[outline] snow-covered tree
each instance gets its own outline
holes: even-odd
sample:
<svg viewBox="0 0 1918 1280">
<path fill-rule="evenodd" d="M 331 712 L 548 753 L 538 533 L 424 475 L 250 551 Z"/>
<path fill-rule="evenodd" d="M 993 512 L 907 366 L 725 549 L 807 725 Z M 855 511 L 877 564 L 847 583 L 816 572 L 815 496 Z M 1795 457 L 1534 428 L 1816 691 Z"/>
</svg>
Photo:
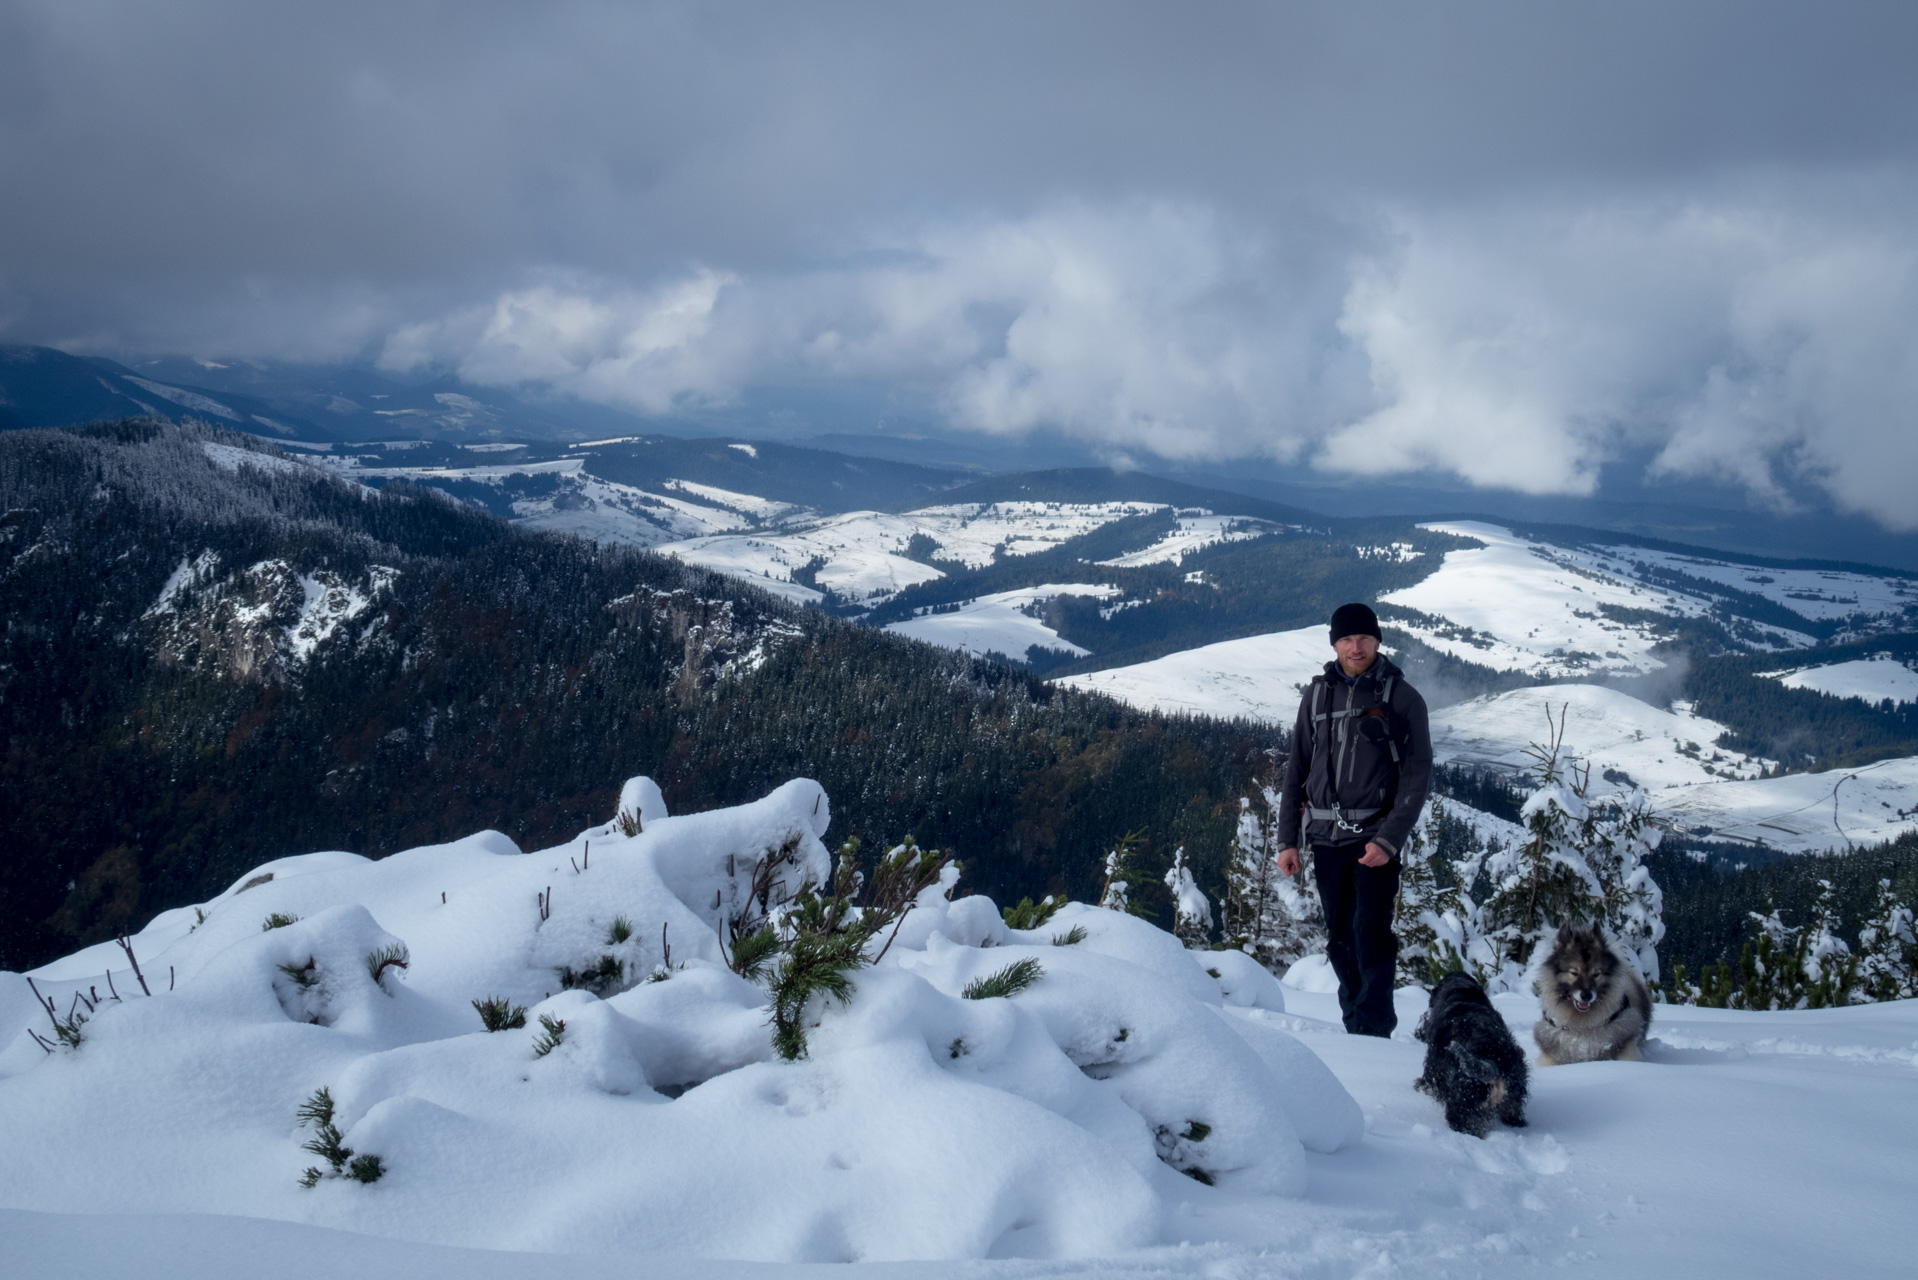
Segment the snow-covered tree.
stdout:
<svg viewBox="0 0 1918 1280">
<path fill-rule="evenodd" d="M 1659 977 L 1656 945 L 1663 938 L 1662 893 L 1643 862 L 1660 839 L 1642 792 L 1620 800 L 1593 801 L 1589 794 L 1589 769 L 1563 751 L 1564 716 L 1552 722 L 1547 742 L 1530 747 L 1536 787 L 1520 810 L 1527 836 L 1509 846 L 1492 841 L 1452 865 L 1459 895 L 1442 906 L 1432 910 L 1431 939 L 1417 938 L 1449 965 L 1441 940 L 1441 926 L 1453 932 L 1461 966 L 1490 991 L 1525 990 L 1530 963 L 1540 944 L 1564 923 L 1597 923 L 1619 942 L 1650 983 Z M 1438 895 L 1437 888 L 1414 884 L 1414 893 Z"/>
<path fill-rule="evenodd" d="M 1281 974 L 1299 959 L 1325 947 L 1323 916 L 1314 882 L 1310 854 L 1301 849 L 1301 870 L 1295 878 L 1282 875 L 1277 868 L 1276 816 L 1277 792 L 1264 787 L 1258 800 L 1242 796 L 1238 826 L 1228 858 L 1227 893 L 1222 912 L 1222 927 L 1229 945 L 1245 951 L 1274 973 Z"/>
<path fill-rule="evenodd" d="M 1455 873 L 1441 881 L 1435 861 L 1438 856 L 1439 832 L 1446 820 L 1446 808 L 1441 798 L 1432 798 L 1422 821 L 1413 831 L 1401 852 L 1400 895 L 1395 908 L 1394 930 L 1400 941 L 1397 970 L 1400 982 L 1430 988 L 1450 972 L 1468 969 L 1466 955 L 1476 922 L 1476 908 L 1462 888 L 1462 879 Z"/>
<path fill-rule="evenodd" d="M 1198 887 L 1186 860 L 1185 846 L 1181 845 L 1175 851 L 1172 864 L 1163 879 L 1175 905 L 1174 933 L 1188 949 L 1203 950 L 1208 946 L 1213 922 L 1210 902 Z"/>
<path fill-rule="evenodd" d="M 1880 879 L 1872 915 L 1859 931 L 1859 994 L 1870 1000 L 1881 1001 L 1918 997 L 1918 928 L 1913 909 L 1894 895 L 1890 879 Z"/>
<path fill-rule="evenodd" d="M 1608 932 L 1634 959 L 1641 975 L 1649 983 L 1656 983 L 1661 975 L 1656 948 L 1665 933 L 1662 890 L 1653 879 L 1644 860 L 1661 842 L 1663 833 L 1650 824 L 1649 799 L 1643 791 L 1635 789 L 1624 799 L 1591 806 L 1587 827 L 1580 835 L 1586 861 L 1602 891 L 1598 918 Z"/>
<path fill-rule="evenodd" d="M 1134 831 L 1127 833 L 1106 856 L 1104 866 L 1106 877 L 1099 906 L 1136 915 L 1144 915 L 1143 907 L 1132 902 L 1130 896 L 1131 888 L 1141 874 L 1136 860 L 1143 833 Z"/>
</svg>

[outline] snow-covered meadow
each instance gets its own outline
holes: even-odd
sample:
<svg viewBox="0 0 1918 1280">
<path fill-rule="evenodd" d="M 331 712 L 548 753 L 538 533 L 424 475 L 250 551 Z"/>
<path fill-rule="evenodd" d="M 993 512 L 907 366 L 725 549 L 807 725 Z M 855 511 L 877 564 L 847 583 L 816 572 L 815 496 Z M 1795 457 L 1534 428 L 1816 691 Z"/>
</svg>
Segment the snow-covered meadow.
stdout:
<svg viewBox="0 0 1918 1280">
<path fill-rule="evenodd" d="M 112 942 L 66 957 L 31 976 L 63 1017 L 81 993 L 102 997 L 76 1048 L 37 1046 L 52 1021 L 23 975 L 0 976 L 1 1222 L 21 1274 L 315 1275 L 359 1268 L 424 1276 L 608 1275 L 640 1254 L 662 1274 L 763 1276 L 759 1263 L 919 1261 L 913 1275 L 1504 1276 L 1568 1267 L 1596 1275 L 1899 1275 L 1918 1236 L 1907 1207 L 1918 1194 L 1918 1001 L 1796 1014 L 1660 1007 L 1646 1063 L 1595 1063 L 1535 1072 L 1529 1127 L 1475 1139 L 1446 1131 L 1435 1103 L 1412 1090 L 1423 1048 L 1410 1037 L 1424 994 L 1400 991 L 1400 1031 L 1390 1042 L 1345 1036 L 1313 963 L 1287 988 L 1239 953 L 1185 951 L 1171 935 L 1121 913 L 1070 905 L 1036 931 L 1012 931 L 985 897 L 954 898 L 951 872 L 919 896 L 878 965 L 859 971 L 850 1003 L 812 1006 L 809 1058 L 782 1062 L 771 1052 L 765 992 L 729 969 L 718 939 L 755 856 L 788 847 L 794 876 L 826 874 L 827 799 L 803 780 L 742 808 L 669 818 L 650 785 L 635 779 L 624 800 L 644 829 L 631 838 L 615 823 L 528 855 L 494 832 L 373 862 L 340 852 L 293 856 L 257 869 L 211 902 L 165 914 L 130 940 L 151 997 Z M 295 1111 L 324 1086 L 346 1145 L 382 1160 L 378 1181 L 299 1177 L 314 1160 Z M 1011 998 L 965 999 L 966 984 L 1030 958 L 1044 975 Z M 558 989 L 561 966 L 587 971 L 608 954 L 620 974 L 602 992 Z M 525 1006 L 525 1026 L 487 1032 L 471 1002 L 492 996 Z M 1507 994 L 1497 1004 L 1521 1036 L 1537 1014 L 1534 1000 Z M 400 943 L 407 963 L 374 976 L 368 958 Z"/>
</svg>

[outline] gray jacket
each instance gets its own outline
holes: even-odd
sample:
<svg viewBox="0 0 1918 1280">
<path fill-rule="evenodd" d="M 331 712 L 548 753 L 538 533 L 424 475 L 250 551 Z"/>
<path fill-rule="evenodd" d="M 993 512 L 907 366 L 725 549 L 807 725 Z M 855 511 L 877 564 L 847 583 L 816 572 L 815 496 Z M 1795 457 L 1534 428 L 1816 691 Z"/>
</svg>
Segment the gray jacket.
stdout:
<svg viewBox="0 0 1918 1280">
<path fill-rule="evenodd" d="M 1373 842 L 1396 856 L 1417 821 L 1430 789 L 1433 761 L 1425 703 L 1396 666 L 1381 654 L 1367 671 L 1349 684 L 1335 661 L 1305 687 L 1282 784 L 1278 814 L 1279 848 L 1298 846 L 1302 829 L 1313 846 Z"/>
</svg>

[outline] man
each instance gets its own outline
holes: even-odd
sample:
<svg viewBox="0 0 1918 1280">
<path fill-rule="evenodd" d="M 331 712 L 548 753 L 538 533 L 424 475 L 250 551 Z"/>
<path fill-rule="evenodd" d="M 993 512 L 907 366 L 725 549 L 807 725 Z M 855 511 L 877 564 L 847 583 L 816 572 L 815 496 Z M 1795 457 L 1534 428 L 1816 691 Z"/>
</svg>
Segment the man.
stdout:
<svg viewBox="0 0 1918 1280">
<path fill-rule="evenodd" d="M 1337 975 L 1344 1025 L 1349 1033 L 1389 1037 L 1396 1025 L 1393 995 L 1398 942 L 1391 928 L 1400 874 L 1399 850 L 1418 820 L 1429 790 L 1433 763 L 1425 703 L 1396 666 L 1379 654 L 1380 632 L 1376 614 L 1362 603 L 1340 606 L 1331 617 L 1330 637 L 1337 656 L 1304 690 L 1282 788 L 1278 812 L 1279 870 L 1289 877 L 1300 871 L 1300 838 L 1311 852 L 1328 930 L 1328 957 Z"/>
</svg>

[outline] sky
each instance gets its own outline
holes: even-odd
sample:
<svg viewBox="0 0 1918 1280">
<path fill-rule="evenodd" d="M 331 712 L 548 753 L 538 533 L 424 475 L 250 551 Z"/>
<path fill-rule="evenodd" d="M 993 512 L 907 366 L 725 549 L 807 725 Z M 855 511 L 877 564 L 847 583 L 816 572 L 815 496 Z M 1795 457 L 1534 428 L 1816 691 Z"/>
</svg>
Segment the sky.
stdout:
<svg viewBox="0 0 1918 1280">
<path fill-rule="evenodd" d="M 156 4 L 0 0 L 0 339 L 125 358 L 145 354 L 364 362 L 681 417 L 782 400 L 876 405 L 984 439 L 1063 434 L 1116 461 L 1274 462 L 1341 477 L 1428 475 L 1529 494 L 1589 495 L 1622 459 L 1646 481 L 1715 481 L 1783 511 L 1818 502 L 1906 531 L 1918 527 L 1918 15 L 1910 4 L 1686 3 L 1009 4 Z"/>
</svg>

